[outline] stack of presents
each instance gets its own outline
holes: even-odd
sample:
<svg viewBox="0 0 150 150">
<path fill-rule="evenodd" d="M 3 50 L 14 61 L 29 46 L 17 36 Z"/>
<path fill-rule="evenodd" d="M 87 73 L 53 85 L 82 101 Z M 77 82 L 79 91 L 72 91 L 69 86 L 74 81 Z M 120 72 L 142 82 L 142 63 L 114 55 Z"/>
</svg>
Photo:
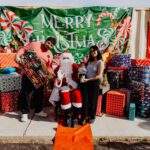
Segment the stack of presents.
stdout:
<svg viewBox="0 0 150 150">
<path fill-rule="evenodd" d="M 140 116 L 138 117 L 146 118 L 150 117 L 150 59 L 131 59 L 131 55 L 129 54 L 114 54 L 111 59 L 111 63 L 108 64 L 110 65 L 106 67 L 107 78 L 110 85 L 110 89 L 106 94 L 105 100 L 106 114 L 108 114 L 122 117 L 125 116 L 129 118 L 129 120 L 134 120 L 135 116 Z"/>
<path fill-rule="evenodd" d="M 14 60 L 15 56 L 15 53 L 10 54 L 8 53 L 0 53 L 0 108 L 1 112 L 9 112 L 18 110 L 18 104 L 20 95 L 21 85 L 21 75 L 16 71 L 18 67 L 18 63 L 17 65 Z"/>
<path fill-rule="evenodd" d="M 49 82 L 52 77 L 47 71 L 45 68 L 45 67 L 38 57 L 35 53 L 34 50 L 31 50 L 27 52 L 21 57 L 22 60 L 20 64 L 19 65 L 14 61 L 15 57 L 15 53 L 0 53 L 0 111 L 3 112 L 9 112 L 16 111 L 20 108 L 18 108 L 19 104 L 20 94 L 22 86 L 22 73 L 20 67 L 20 65 L 23 70 L 23 71 L 31 81 L 34 85 L 35 88 L 37 88 L 45 84 L 45 81 L 50 89 L 51 84 Z"/>
</svg>

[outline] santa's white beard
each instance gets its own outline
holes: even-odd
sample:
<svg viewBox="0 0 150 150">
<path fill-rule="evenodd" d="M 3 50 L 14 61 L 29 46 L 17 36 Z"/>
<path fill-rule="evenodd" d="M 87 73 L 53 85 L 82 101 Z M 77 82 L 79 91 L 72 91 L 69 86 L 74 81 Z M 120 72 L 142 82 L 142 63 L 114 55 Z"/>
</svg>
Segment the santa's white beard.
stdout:
<svg viewBox="0 0 150 150">
<path fill-rule="evenodd" d="M 72 74 L 72 62 L 70 60 L 66 59 L 62 60 L 61 59 L 61 63 L 60 68 L 67 78 L 68 77 Z"/>
</svg>

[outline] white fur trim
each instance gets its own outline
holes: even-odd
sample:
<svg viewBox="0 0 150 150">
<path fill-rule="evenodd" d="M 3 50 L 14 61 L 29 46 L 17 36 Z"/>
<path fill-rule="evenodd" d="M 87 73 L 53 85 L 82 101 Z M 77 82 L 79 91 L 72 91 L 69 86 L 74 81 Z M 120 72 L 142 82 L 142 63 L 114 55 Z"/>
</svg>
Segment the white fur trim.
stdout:
<svg viewBox="0 0 150 150">
<path fill-rule="evenodd" d="M 70 103 L 66 105 L 61 105 L 61 108 L 64 110 L 71 108 L 71 103 Z"/>
<path fill-rule="evenodd" d="M 71 89 L 67 86 L 63 86 L 60 88 L 62 93 L 65 92 L 69 92 L 70 90 Z"/>
<path fill-rule="evenodd" d="M 56 87 L 54 87 L 50 96 L 49 100 L 50 104 L 52 101 L 59 101 L 60 97 L 59 96 L 59 89 Z"/>
<path fill-rule="evenodd" d="M 81 108 L 82 107 L 82 103 L 72 103 L 73 106 L 77 108 Z"/>
<path fill-rule="evenodd" d="M 71 80 L 68 82 L 68 85 L 71 85 L 73 89 L 76 89 L 78 85 L 75 81 Z"/>
</svg>

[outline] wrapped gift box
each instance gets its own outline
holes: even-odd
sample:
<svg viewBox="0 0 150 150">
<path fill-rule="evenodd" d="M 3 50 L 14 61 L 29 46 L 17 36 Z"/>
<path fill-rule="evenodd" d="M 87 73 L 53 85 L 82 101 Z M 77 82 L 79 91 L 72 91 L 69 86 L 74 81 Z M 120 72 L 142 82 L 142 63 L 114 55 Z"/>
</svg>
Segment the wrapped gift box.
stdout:
<svg viewBox="0 0 150 150">
<path fill-rule="evenodd" d="M 127 66 L 131 66 L 131 55 L 129 54 L 115 54 L 113 55 L 112 56 L 111 61 L 112 65 L 118 67 L 125 66 L 129 67 Z"/>
<path fill-rule="evenodd" d="M 17 63 L 15 61 L 15 57 L 16 53 L 0 53 L 0 68 L 11 67 L 19 67 Z"/>
<path fill-rule="evenodd" d="M 135 67 L 130 67 L 128 71 L 128 75 L 129 79 L 138 81 L 146 83 L 149 83 L 150 81 L 150 66 L 133 66 Z"/>
<path fill-rule="evenodd" d="M 126 98 L 124 93 L 117 91 L 110 91 L 107 93 L 106 100 L 106 113 L 113 115 L 120 116 L 124 116 L 125 99 Z"/>
<path fill-rule="evenodd" d="M 126 78 L 128 67 L 108 67 L 108 70 L 118 71 L 122 71 L 122 74 L 121 74 L 123 78 Z"/>
<path fill-rule="evenodd" d="M 0 92 L 7 92 L 16 90 L 20 90 L 21 88 L 21 76 L 16 72 L 12 72 L 14 73 L 6 74 L 0 74 Z"/>
<path fill-rule="evenodd" d="M 24 72 L 31 81 L 35 87 L 36 88 L 38 88 L 45 84 L 46 82 L 48 83 L 51 78 L 52 80 L 52 75 L 48 72 L 44 65 L 37 55 L 33 49 L 30 49 L 30 50 L 24 53 L 25 54 L 21 56 L 21 60 L 22 60 L 20 64 L 19 64 L 24 71 Z"/>
<path fill-rule="evenodd" d="M 10 92 L 6 92 L 0 93 L 0 97 L 1 109 L 2 112 L 8 112 L 17 111 L 18 109 L 19 94 L 19 91 L 12 91 Z"/>
<path fill-rule="evenodd" d="M 129 68 L 125 66 L 126 67 L 114 67 L 110 66 L 109 65 L 108 70 L 127 70 Z"/>
<path fill-rule="evenodd" d="M 141 117 L 143 118 L 147 118 L 150 117 L 150 104 L 146 101 L 138 101 L 137 103 L 136 101 L 136 106 L 137 110 L 136 108 L 136 114 Z"/>
<path fill-rule="evenodd" d="M 124 81 L 123 70 L 108 70 L 107 73 L 108 81 L 110 85 L 110 89 L 118 89 L 124 85 Z"/>
<path fill-rule="evenodd" d="M 150 105 L 150 83 L 146 83 L 148 84 L 145 84 L 144 93 L 144 99 L 146 102 L 147 100 Z"/>
<path fill-rule="evenodd" d="M 118 71 L 122 71 L 120 72 L 121 74 L 120 73 L 121 77 L 122 81 L 121 80 L 122 84 L 121 86 L 123 87 L 127 87 L 128 80 L 129 80 L 127 76 L 128 74 L 128 67 L 114 67 L 110 66 L 109 65 L 108 70 Z"/>
<path fill-rule="evenodd" d="M 131 59 L 131 62 L 132 66 L 150 66 L 150 59 Z"/>
<path fill-rule="evenodd" d="M 131 94 L 131 99 L 133 102 L 140 101 L 138 100 L 144 101 L 144 94 L 145 84 L 143 82 L 139 82 L 137 81 L 131 80 L 130 84 Z"/>
</svg>

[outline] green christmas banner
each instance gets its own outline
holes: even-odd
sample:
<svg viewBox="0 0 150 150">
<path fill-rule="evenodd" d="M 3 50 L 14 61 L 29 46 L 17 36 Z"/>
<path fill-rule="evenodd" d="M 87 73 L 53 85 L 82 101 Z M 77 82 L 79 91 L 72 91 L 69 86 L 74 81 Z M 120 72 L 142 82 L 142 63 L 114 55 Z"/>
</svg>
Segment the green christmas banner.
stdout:
<svg viewBox="0 0 150 150">
<path fill-rule="evenodd" d="M 85 56 L 87 56 L 89 51 L 89 47 L 93 45 L 97 45 L 101 51 L 106 51 L 110 53 L 128 53 L 128 40 L 130 35 L 132 15 L 132 8 L 105 7 L 90 7 L 67 9 L 53 9 L 45 7 L 35 8 L 30 8 L 4 7 L 0 7 L 0 46 L 5 47 L 10 46 L 16 49 L 18 44 L 33 41 L 37 41 L 44 42 L 45 39 L 50 36 L 56 38 L 57 43 L 53 50 L 53 54 L 60 53 L 64 51 L 69 50 L 73 53 L 75 60 L 78 64 Z"/>
</svg>

